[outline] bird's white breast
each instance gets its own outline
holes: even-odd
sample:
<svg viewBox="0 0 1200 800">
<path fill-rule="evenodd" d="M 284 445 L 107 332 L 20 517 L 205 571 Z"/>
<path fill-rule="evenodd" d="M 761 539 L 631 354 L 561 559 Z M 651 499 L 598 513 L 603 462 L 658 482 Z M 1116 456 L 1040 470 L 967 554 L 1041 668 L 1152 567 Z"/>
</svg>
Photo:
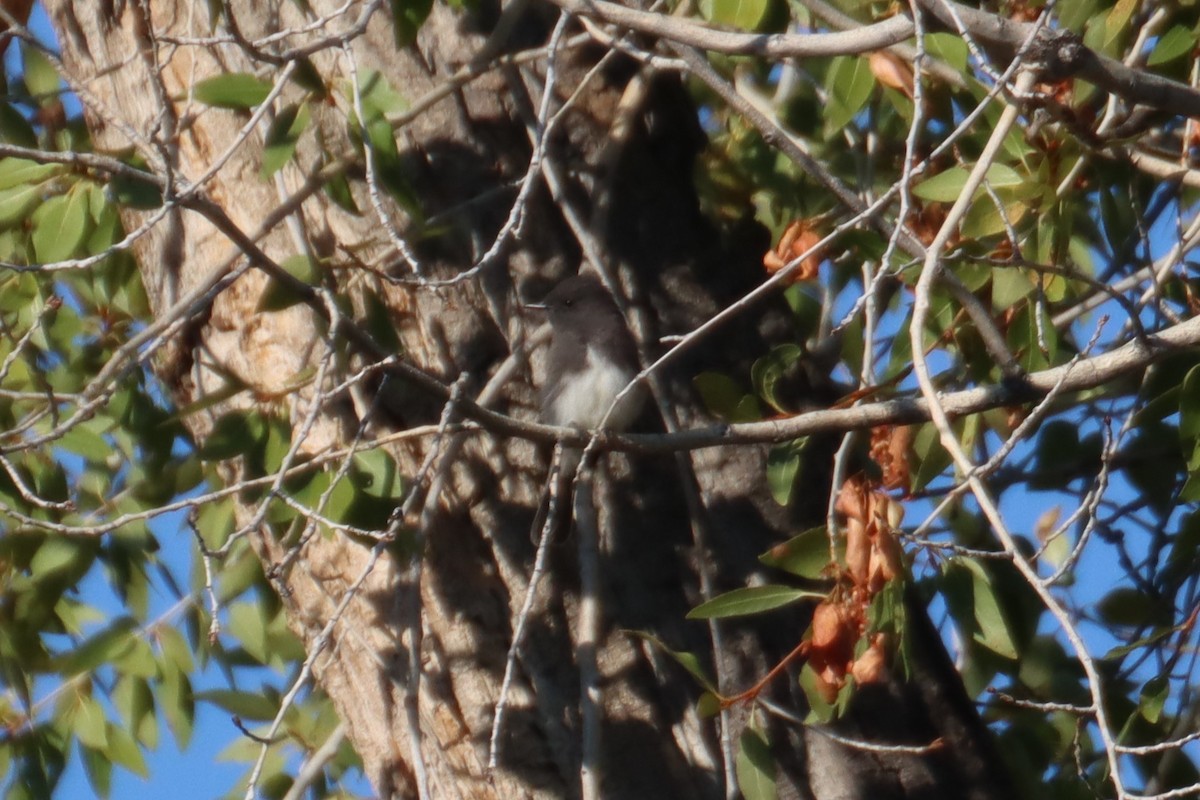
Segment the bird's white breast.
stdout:
<svg viewBox="0 0 1200 800">
<path fill-rule="evenodd" d="M 564 379 L 564 385 L 555 398 L 553 415 L 557 423 L 567 425 L 577 425 L 590 429 L 599 427 L 617 395 L 629 384 L 635 374 L 622 368 L 606 357 L 594 346 L 588 346 L 585 370 L 571 376 L 548 376 L 551 380 Z M 640 399 L 637 391 L 632 391 L 609 418 L 606 427 L 619 430 L 628 426 L 637 415 Z"/>
</svg>

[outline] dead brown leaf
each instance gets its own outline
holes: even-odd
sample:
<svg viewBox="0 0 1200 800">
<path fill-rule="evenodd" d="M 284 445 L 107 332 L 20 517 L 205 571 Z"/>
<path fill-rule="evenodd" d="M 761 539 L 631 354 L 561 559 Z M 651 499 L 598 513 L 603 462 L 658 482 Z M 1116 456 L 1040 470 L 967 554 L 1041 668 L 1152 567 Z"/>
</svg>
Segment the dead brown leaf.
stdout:
<svg viewBox="0 0 1200 800">
<path fill-rule="evenodd" d="M 821 233 L 812 227 L 809 220 L 794 220 L 785 230 L 776 248 L 764 256 L 763 263 L 769 274 L 773 274 L 781 270 L 789 263 L 812 249 L 823 237 Z M 822 251 L 812 252 L 802 260 L 799 266 L 788 278 L 790 283 L 816 279 L 819 273 L 819 265 L 824 256 Z"/>
</svg>

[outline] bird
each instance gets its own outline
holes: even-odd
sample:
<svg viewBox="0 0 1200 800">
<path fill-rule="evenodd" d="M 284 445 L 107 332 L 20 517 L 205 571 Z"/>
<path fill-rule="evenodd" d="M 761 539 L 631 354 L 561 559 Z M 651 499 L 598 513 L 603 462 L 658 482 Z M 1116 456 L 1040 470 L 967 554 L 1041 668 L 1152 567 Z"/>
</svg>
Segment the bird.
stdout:
<svg viewBox="0 0 1200 800">
<path fill-rule="evenodd" d="M 645 392 L 639 384 L 629 388 L 639 372 L 637 349 L 624 318 L 609 292 L 597 278 L 589 273 L 563 279 L 539 303 L 527 304 L 528 308 L 545 312 L 551 328 L 550 342 L 545 362 L 546 376 L 540 395 L 540 420 L 547 424 L 593 430 L 623 431 L 637 420 L 645 399 Z M 557 472 L 552 471 L 552 488 L 535 515 L 531 538 L 537 542 L 562 530 L 561 523 L 571 515 L 558 515 L 553 530 L 543 531 L 549 512 L 550 498 L 557 498 L 558 507 L 570 507 L 571 486 L 583 452 L 577 448 L 563 448 L 556 461 Z"/>
<path fill-rule="evenodd" d="M 548 424 L 594 430 L 602 427 L 615 431 L 626 430 L 637 418 L 644 401 L 643 391 L 635 385 L 614 408 L 612 404 L 637 376 L 639 367 L 636 345 L 613 298 L 598 279 L 589 273 L 563 279 L 540 302 L 527 307 L 545 311 L 551 328 L 550 344 L 546 359 L 546 377 L 540 397 L 541 420 Z"/>
</svg>

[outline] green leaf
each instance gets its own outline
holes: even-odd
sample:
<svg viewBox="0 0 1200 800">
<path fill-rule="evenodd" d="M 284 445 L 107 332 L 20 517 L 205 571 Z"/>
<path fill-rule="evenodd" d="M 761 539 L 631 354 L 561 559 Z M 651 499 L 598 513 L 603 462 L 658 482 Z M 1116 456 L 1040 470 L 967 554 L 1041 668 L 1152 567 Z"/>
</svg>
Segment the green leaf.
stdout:
<svg viewBox="0 0 1200 800">
<path fill-rule="evenodd" d="M 958 72 L 965 73 L 967 69 L 969 54 L 969 49 L 966 43 L 960 35 L 948 33 L 935 32 L 926 34 L 925 41 L 927 52 L 931 55 L 944 61 Z"/>
<path fill-rule="evenodd" d="M 925 180 L 914 186 L 913 193 L 922 199 L 951 203 L 957 200 L 965 185 L 970 172 L 969 168 L 962 166 L 955 166 Z M 999 163 L 994 163 L 988 169 L 985 177 L 993 189 L 1022 187 L 1026 181 L 1012 167 Z M 975 196 L 976 200 L 985 194 L 982 186 L 976 190 Z"/>
<path fill-rule="evenodd" d="M 774 445 L 768 453 L 767 470 L 768 485 L 775 501 L 781 506 L 785 507 L 789 504 L 791 496 L 796 484 L 796 477 L 800 469 L 803 445 L 795 442 Z"/>
<path fill-rule="evenodd" d="M 203 701 L 212 703 L 223 709 L 244 719 L 255 721 L 266 721 L 273 720 L 278 710 L 278 704 L 260 692 L 229 690 L 210 690 L 197 693 L 196 698 Z"/>
<path fill-rule="evenodd" d="M 687 614 L 687 619 L 704 619 L 734 617 L 760 613 L 778 608 L 795 602 L 802 599 L 820 599 L 825 597 L 824 593 L 798 589 L 777 585 L 768 585 L 734 590 L 702 603 Z"/>
<path fill-rule="evenodd" d="M 328 94 L 328 89 L 320 72 L 308 57 L 296 60 L 296 69 L 293 75 L 293 81 L 299 86 L 312 93 L 312 96 L 318 99 L 324 99 Z"/>
<path fill-rule="evenodd" d="M 59 663 L 58 670 L 64 677 L 93 670 L 102 664 L 113 661 L 128 650 L 131 646 L 131 637 L 136 636 L 137 623 L 134 618 L 126 616 L 116 620 L 107 628 L 97 633 L 73 650 L 64 654 Z"/>
<path fill-rule="evenodd" d="M 134 176 L 119 175 L 110 182 L 110 191 L 120 205 L 139 210 L 151 210 L 160 207 L 163 201 L 161 189 L 149 178 L 145 180 Z M 130 164 L 143 170 L 145 165 L 140 163 Z"/>
<path fill-rule="evenodd" d="M 825 133 L 828 138 L 839 135 L 840 131 L 851 123 L 854 117 L 864 108 L 876 84 L 867 59 L 854 56 L 838 56 L 832 59 L 826 82 L 826 86 L 829 96 L 825 111 Z"/>
<path fill-rule="evenodd" d="M 756 398 L 744 391 L 734 379 L 722 373 L 704 372 L 694 378 L 693 383 L 707 409 L 715 415 L 730 423 L 736 423 L 757 421 L 763 418 Z"/>
<path fill-rule="evenodd" d="M 1101 659 L 1107 661 L 1120 661 L 1130 654 L 1142 650 L 1147 647 L 1163 641 L 1173 636 L 1179 629 L 1175 627 L 1161 627 L 1155 629 L 1148 635 L 1127 643 L 1114 647 L 1104 654 Z"/>
<path fill-rule="evenodd" d="M 751 376 L 755 391 L 769 405 L 780 413 L 787 414 L 792 412 L 784 406 L 778 394 L 780 383 L 793 371 L 803 354 L 802 348 L 794 343 L 773 347 L 768 354 L 756 360 L 752 367 Z"/>
<path fill-rule="evenodd" d="M 1200 570 L 1200 512 L 1192 511 L 1184 516 L 1179 522 L 1179 529 L 1171 539 L 1171 545 L 1165 569 L 1162 574 L 1164 585 L 1170 586 Z"/>
<path fill-rule="evenodd" d="M 225 414 L 218 419 L 213 429 L 199 450 L 199 457 L 204 460 L 220 461 L 245 454 L 255 449 L 262 441 L 262 437 L 265 432 L 261 418 L 251 412 L 241 411 L 233 411 Z"/>
<path fill-rule="evenodd" d="M 1095 608 L 1097 614 L 1104 623 L 1113 626 L 1141 627 L 1146 626 L 1169 626 L 1172 620 L 1171 605 L 1133 587 L 1126 586 L 1114 588 L 1098 601 Z"/>
<path fill-rule="evenodd" d="M 158 665 L 150 644 L 143 638 L 136 636 L 130 636 L 130 646 L 115 659 L 113 663 L 117 670 L 123 674 L 136 677 L 147 678 L 156 677 L 158 670 Z"/>
<path fill-rule="evenodd" d="M 37 580 L 42 580 L 63 572 L 70 572 L 84 560 L 91 560 L 93 553 L 91 549 L 68 537 L 53 536 L 46 538 L 38 548 L 29 565 L 30 574 Z"/>
<path fill-rule="evenodd" d="M 84 746 L 79 748 L 79 754 L 86 772 L 89 783 L 98 797 L 107 798 L 111 795 L 111 780 L 113 768 L 113 763 L 106 753 Z"/>
<path fill-rule="evenodd" d="M 1196 34 L 1184 26 L 1176 24 L 1161 36 L 1151 53 L 1147 61 L 1147 66 L 1151 67 L 1172 61 L 1192 51 L 1196 43 Z"/>
<path fill-rule="evenodd" d="M 43 105 L 59 101 L 60 78 L 54 65 L 47 56 L 35 46 L 27 42 L 22 42 L 23 74 L 26 87 L 33 96 Z"/>
<path fill-rule="evenodd" d="M 1163 676 L 1158 676 L 1146 682 L 1141 689 L 1138 705 L 1138 710 L 1144 719 L 1152 724 L 1157 724 L 1161 718 L 1163 709 L 1168 698 L 1170 688 L 1168 680 Z"/>
<path fill-rule="evenodd" d="M 264 178 L 270 177 L 287 163 L 294 155 L 300 136 L 308 125 L 311 117 L 308 103 L 288 105 L 277 114 L 266 135 L 263 152 L 261 173 Z"/>
<path fill-rule="evenodd" d="M 114 454 L 114 448 L 105 438 L 90 426 L 85 423 L 72 428 L 59 439 L 58 444 L 66 450 L 96 464 L 104 464 L 110 455 Z"/>
<path fill-rule="evenodd" d="M 800 464 L 800 454 L 777 446 L 770 451 L 767 468 L 767 476 L 770 490 L 775 501 L 781 506 L 786 507 L 789 503 L 796 479 Z"/>
<path fill-rule="evenodd" d="M 1180 423 L 1178 429 L 1181 441 L 1187 442 L 1200 437 L 1200 366 L 1196 366 L 1188 371 L 1182 384 L 1179 400 Z"/>
<path fill-rule="evenodd" d="M 363 121 L 368 124 L 375 121 L 385 121 L 388 115 L 404 112 L 409 108 L 408 103 L 404 96 L 394 90 L 383 74 L 377 71 L 371 70 L 359 75 L 359 98 L 363 113 Z M 346 92 L 347 98 L 353 106 L 353 94 L 352 89 Z M 390 126 L 387 136 L 391 138 Z"/>
<path fill-rule="evenodd" d="M 382 448 L 355 453 L 352 459 L 354 471 L 354 484 L 364 495 L 386 499 L 396 499 L 401 493 L 402 483 L 397 466 L 393 458 Z"/>
<path fill-rule="evenodd" d="M 104 750 L 108 744 L 105 714 L 98 702 L 89 696 L 80 696 L 71 718 L 71 730 L 81 743 L 93 749 Z"/>
<path fill-rule="evenodd" d="M 632 635 L 637 637 L 649 643 L 662 652 L 668 655 L 687 671 L 697 682 L 710 693 L 717 691 L 715 685 L 705 671 L 698 657 L 690 652 L 674 650 L 668 647 L 656 636 L 651 633 L 643 631 L 627 631 Z"/>
<path fill-rule="evenodd" d="M 717 716 L 721 710 L 721 701 L 719 697 L 711 691 L 705 691 L 701 695 L 697 702 L 696 711 L 699 716 L 705 719 Z"/>
<path fill-rule="evenodd" d="M 355 215 L 361 214 L 353 195 L 349 182 L 344 172 L 337 172 L 324 183 L 323 192 L 339 207 L 348 213 Z"/>
<path fill-rule="evenodd" d="M 999 655 L 1011 659 L 1016 659 L 1018 655 L 1012 630 L 997 596 L 996 589 L 988 572 L 982 564 L 974 558 L 963 557 L 952 559 L 947 566 L 946 579 L 965 577 L 969 582 L 969 592 L 954 592 L 947 588 L 946 599 L 960 625 L 969 633 L 972 640 Z"/>
<path fill-rule="evenodd" d="M 0 227 L 8 227 L 25 220 L 31 212 L 42 200 L 42 189 L 36 185 L 23 185 L 0 191 Z"/>
<path fill-rule="evenodd" d="M 164 626 L 160 626 L 155 629 L 156 639 L 163 655 L 184 672 L 189 672 L 195 668 L 191 649 L 181 633 L 176 629 Z"/>
<path fill-rule="evenodd" d="M 400 157 L 392 125 L 384 118 L 380 116 L 375 118 L 368 117 L 366 131 L 372 150 L 371 156 L 381 185 L 396 202 L 413 217 L 419 218 L 421 213 L 419 200 L 407 178 L 407 168 Z"/>
<path fill-rule="evenodd" d="M 799 683 L 801 688 L 804 692 L 810 708 L 806 720 L 809 724 L 830 722 L 837 718 L 847 709 L 854 690 L 854 681 L 847 681 L 832 702 L 827 701 L 818 687 L 817 675 L 810 663 L 806 662 L 801 669 Z"/>
<path fill-rule="evenodd" d="M 700 0 L 699 9 L 703 17 L 710 22 L 747 30 L 758 30 L 768 18 L 771 7 L 771 0 Z"/>
<path fill-rule="evenodd" d="M 0 142 L 24 147 L 35 148 L 39 146 L 37 135 L 29 121 L 10 103 L 0 102 Z"/>
<path fill-rule="evenodd" d="M 403 48 L 414 43 L 420 28 L 427 18 L 432 8 L 432 0 L 390 0 L 389 4 L 392 10 L 395 42 L 397 48 Z"/>
<path fill-rule="evenodd" d="M 918 429 L 913 441 L 913 452 L 916 457 L 917 468 L 913 480 L 912 491 L 917 492 L 927 486 L 929 482 L 943 473 L 952 464 L 952 458 L 941 444 L 939 433 L 933 424 L 925 424 Z"/>
<path fill-rule="evenodd" d="M 41 205 L 32 217 L 33 228 L 32 241 L 36 258 L 40 263 L 51 263 L 65 260 L 74 256 L 90 231 L 91 221 L 88 205 L 88 192 L 79 190 L 78 185 L 65 195 L 52 198 Z"/>
<path fill-rule="evenodd" d="M 816 580 L 828 577 L 825 572 L 830 563 L 831 552 L 828 534 L 825 526 L 812 528 L 771 549 L 759 557 L 760 563 L 777 568 L 806 579 Z"/>
<path fill-rule="evenodd" d="M 738 786 L 745 800 L 774 800 L 777 796 L 775 780 L 776 765 L 767 742 L 760 732 L 748 727 L 743 732 L 740 738 L 736 758 L 736 771 Z"/>
<path fill-rule="evenodd" d="M 263 460 L 262 467 L 265 473 L 275 473 L 281 468 L 291 445 L 291 436 L 292 430 L 287 421 L 278 416 L 273 415 L 267 421 L 267 434 L 262 453 Z"/>
<path fill-rule="evenodd" d="M 112 694 L 113 705 L 117 708 L 126 729 L 131 731 L 139 743 L 152 749 L 157 746 L 158 738 L 157 719 L 154 712 L 154 702 L 153 695 L 147 680 L 135 676 L 121 675 Z"/>
<path fill-rule="evenodd" d="M 347 523 L 358 493 L 349 477 L 343 476 L 332 489 L 323 510 L 323 515 L 334 522 L 341 523 Z M 323 477 L 327 483 L 329 475 L 325 474 L 314 477 L 314 486 Z"/>
<path fill-rule="evenodd" d="M 159 687 L 160 706 L 167 723 L 180 749 L 185 749 L 190 741 L 194 729 L 195 709 L 190 680 L 185 672 L 172 665 L 163 669 Z"/>
<path fill-rule="evenodd" d="M 257 311 L 280 311 L 305 301 L 300 293 L 272 276 L 259 299 Z M 316 285 L 320 279 L 320 272 L 316 264 L 306 255 L 294 255 L 279 263 L 286 273 L 308 285 Z"/>
<path fill-rule="evenodd" d="M 1117 39 L 1128 27 L 1133 14 L 1139 5 L 1141 0 L 1117 0 L 1105 19 L 1104 28 L 1104 44 L 1106 48 L 1114 44 Z"/>
<path fill-rule="evenodd" d="M 7 189 L 17 186 L 38 184 L 53 176 L 60 174 L 64 171 L 64 166 L 57 164 L 44 164 L 22 158 L 7 157 L 0 160 L 0 189 Z"/>
<path fill-rule="evenodd" d="M 109 744 L 106 751 L 113 761 L 126 769 L 143 778 L 147 778 L 150 774 L 141 750 L 129 732 L 119 727 L 111 725 L 108 728 Z"/>
<path fill-rule="evenodd" d="M 271 656 L 268 651 L 265 621 L 262 616 L 262 608 L 256 603 L 240 602 L 233 605 L 229 610 L 229 632 L 255 660 L 264 665 L 270 663 Z"/>
<path fill-rule="evenodd" d="M 992 274 L 992 308 L 997 311 L 1004 311 L 1030 295 L 1034 289 L 1034 285 L 1025 271 L 1021 269 L 1009 268 L 995 268 Z"/>
<path fill-rule="evenodd" d="M 399 337 L 396 323 L 392 316 L 392 311 L 376 291 L 363 291 L 362 302 L 365 308 L 363 324 L 375 342 L 387 352 L 398 353 L 403 352 L 403 344 Z"/>
<path fill-rule="evenodd" d="M 215 107 L 231 109 L 249 109 L 262 103 L 268 97 L 273 85 L 248 73 L 228 73 L 200 81 L 194 86 L 193 95 L 197 101 Z"/>
</svg>

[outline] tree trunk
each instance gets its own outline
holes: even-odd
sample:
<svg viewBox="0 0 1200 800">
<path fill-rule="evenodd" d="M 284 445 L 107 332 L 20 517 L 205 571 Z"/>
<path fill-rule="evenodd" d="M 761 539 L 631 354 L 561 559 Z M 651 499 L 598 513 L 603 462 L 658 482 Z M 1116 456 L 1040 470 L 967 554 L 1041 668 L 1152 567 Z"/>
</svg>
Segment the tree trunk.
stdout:
<svg viewBox="0 0 1200 800">
<path fill-rule="evenodd" d="M 522 236 L 475 278 L 447 288 L 403 286 L 380 277 L 410 272 L 378 212 L 409 238 L 427 277 L 449 278 L 476 263 L 503 225 L 531 156 L 528 122 L 537 112 L 546 60 L 494 69 L 424 108 L 395 132 L 399 158 L 430 235 L 387 196 L 370 196 L 363 159 L 348 131 L 356 116 L 346 87 L 376 71 L 412 104 L 440 88 L 483 47 L 497 16 L 487 3 L 471 14 L 436 4 L 414 47 L 396 49 L 391 16 L 377 9 L 360 35 L 308 55 L 327 88 L 292 162 L 269 180 L 260 175 L 266 119 L 242 133 L 250 115 L 197 104 L 190 96 L 197 82 L 221 73 L 251 72 L 276 81 L 284 68 L 243 45 L 287 27 L 308 31 L 258 45 L 266 57 L 352 29 L 366 5 L 338 14 L 339 1 L 228 3 L 231 17 L 214 26 L 206 4 L 180 1 L 99 4 L 54 0 L 47 4 L 98 151 L 136 153 L 182 192 L 212 171 L 199 191 L 229 218 L 223 221 L 186 196 L 134 244 L 157 320 L 178 319 L 155 365 L 181 409 L 239 382 L 251 389 L 186 417 L 196 442 L 203 442 L 222 413 L 234 408 L 268 408 L 290 421 L 304 458 L 368 435 L 437 420 L 442 408 L 408 387 L 366 382 L 336 394 L 330 388 L 368 363 L 309 305 L 262 311 L 266 275 L 231 238 L 231 222 L 277 264 L 300 253 L 320 258 L 322 285 L 349 299 L 358 323 L 370 317 L 374 297 L 383 300 L 407 361 L 475 395 L 531 329 L 517 303 L 577 269 L 583 256 L 563 209 L 573 208 L 635 300 L 645 342 L 695 326 L 758 280 L 765 233 L 722 239 L 700 215 L 692 181 L 693 158 L 703 142 L 693 105 L 676 78 L 650 74 L 616 59 L 593 75 L 546 154 L 561 195 L 539 184 L 530 197 Z M 580 793 L 579 566 L 573 539 L 553 547 L 549 572 L 538 591 L 494 773 L 487 769 L 489 738 L 508 648 L 534 563 L 529 528 L 545 480 L 546 460 L 528 441 L 476 436 L 455 443 L 456 458 L 436 461 L 415 489 L 446 485 L 422 515 L 419 504 L 403 522 L 423 551 L 419 572 L 393 547 L 373 560 L 373 545 L 344 535 L 307 537 L 300 545 L 260 520 L 253 541 L 294 629 L 312 652 L 329 620 L 341 614 L 315 664 L 316 678 L 336 704 L 379 796 L 414 796 L 422 783 L 433 797 L 572 797 Z M 755 556 L 800 528 L 767 498 L 761 449 L 699 451 L 683 461 L 695 474 L 705 536 L 698 547 L 682 476 L 674 459 L 610 457 L 607 502 L 601 502 L 603 634 L 598 659 L 603 687 L 601 773 L 604 798 L 727 796 L 717 725 L 694 711 L 700 688 L 673 660 L 627 631 L 646 630 L 679 651 L 712 652 L 709 627 L 683 617 L 702 597 L 700 572 L 709 571 L 716 592 L 742 586 L 758 567 Z M 1005 797 L 1004 774 L 932 628 L 920 631 L 930 664 L 917 663 L 913 681 L 863 693 L 841 733 L 884 743 L 927 744 L 941 735 L 945 746 L 923 754 L 863 750 L 776 720 L 770 726 L 781 796 L 825 798 Z M 722 626 L 722 689 L 731 694 L 761 676 L 800 640 L 808 620 L 781 611 L 748 624 Z M 688 371 L 735 368 L 762 351 L 762 332 L 745 325 L 680 364 L 664 393 L 685 426 L 703 419 L 688 391 Z M 355 163 L 348 173 L 359 213 L 348 212 L 322 192 L 308 193 L 289 216 L 273 215 L 325 165 L 343 157 Z M 574 44 L 560 52 L 556 94 L 562 102 L 578 87 L 602 53 Z M 516 418 L 533 419 L 531 378 L 520 368 L 492 405 Z M 527 10 L 506 49 L 544 44 L 555 21 L 548 8 Z M 434 437 L 403 439 L 389 450 L 405 475 L 416 477 Z M 803 700 L 792 675 L 772 684 L 773 700 L 803 716 Z M 414 699 L 408 647 L 419 646 L 420 690 Z M 123 220 L 131 232 L 160 212 L 127 210 Z M 300 100 L 306 90 L 289 81 L 275 107 Z M 734 743 L 746 721 L 745 709 L 733 709 L 728 721 Z M 821 508 L 828 490 L 816 480 L 810 507 Z M 256 505 L 246 503 L 239 521 L 254 522 Z M 244 473 L 228 467 L 221 478 L 236 482 Z"/>
</svg>

